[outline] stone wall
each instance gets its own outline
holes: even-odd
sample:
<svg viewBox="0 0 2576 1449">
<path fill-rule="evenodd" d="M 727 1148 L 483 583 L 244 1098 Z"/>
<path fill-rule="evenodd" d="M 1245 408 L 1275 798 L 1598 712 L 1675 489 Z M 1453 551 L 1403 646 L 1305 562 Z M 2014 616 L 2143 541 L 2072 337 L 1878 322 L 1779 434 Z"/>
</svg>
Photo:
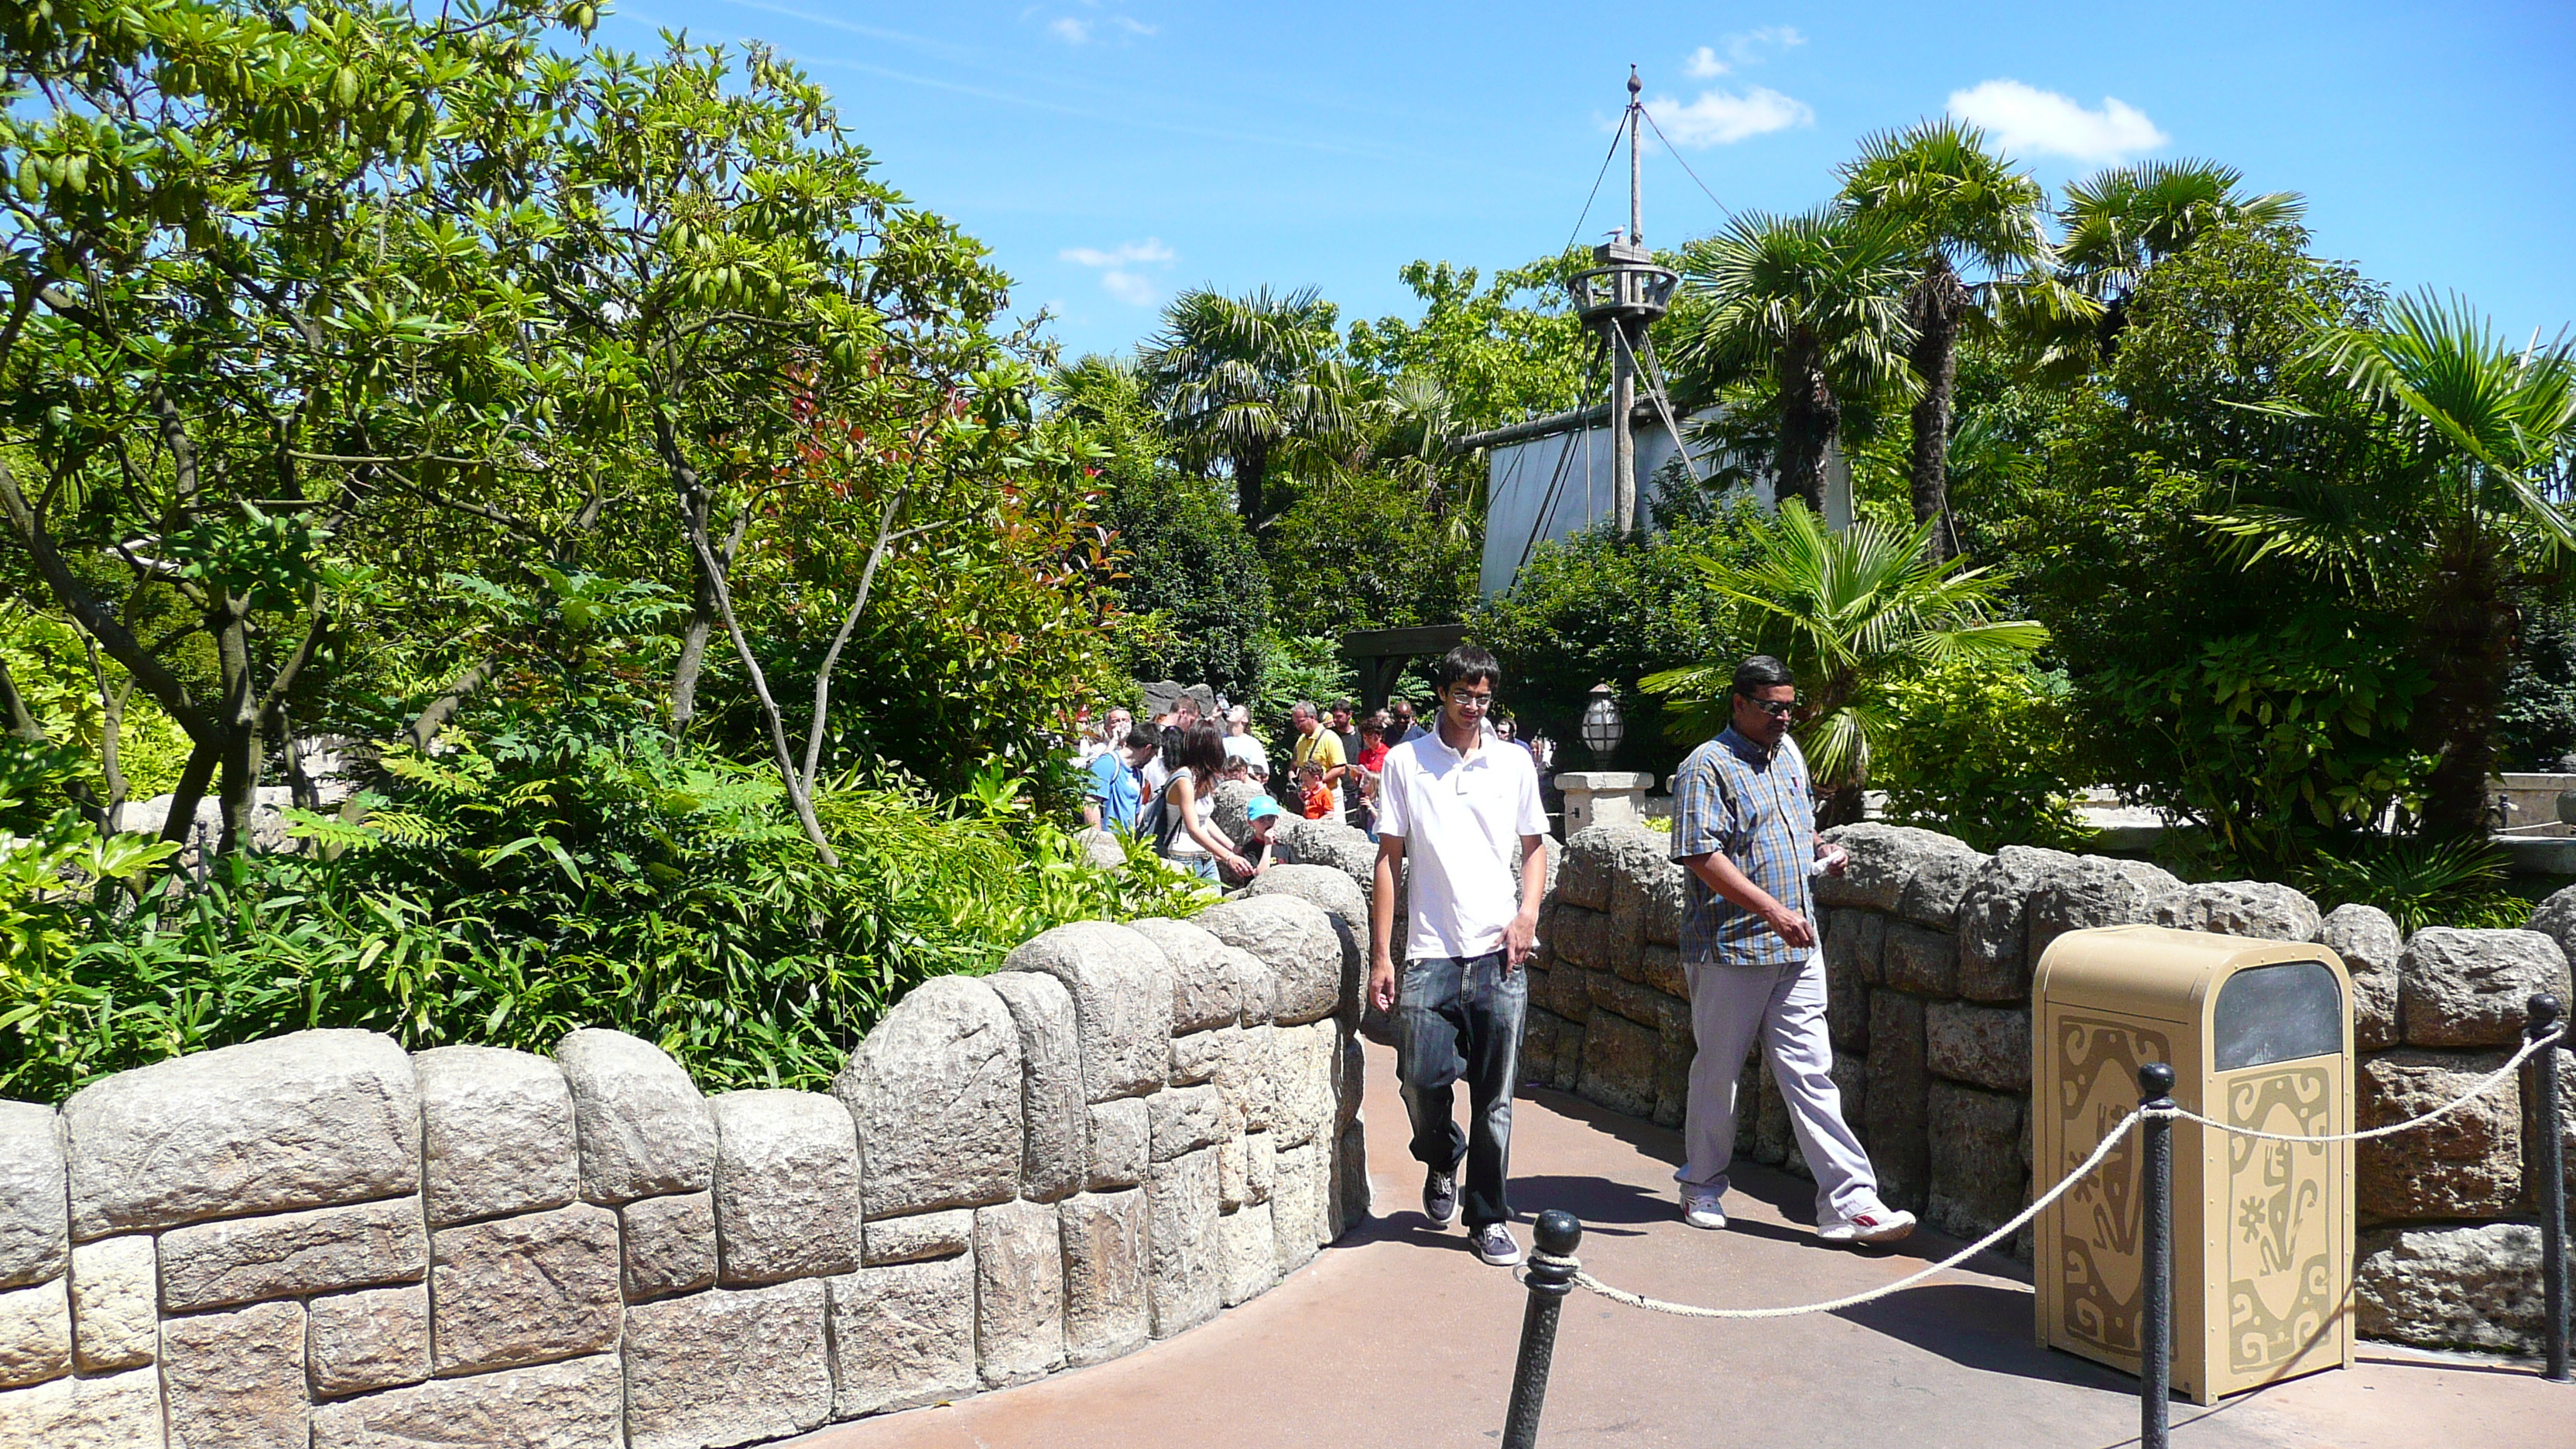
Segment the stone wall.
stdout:
<svg viewBox="0 0 2576 1449">
<path fill-rule="evenodd" d="M 610 1031 L 572 1031 L 549 1057 L 463 1045 L 413 1054 L 371 1032 L 315 1030 L 164 1062 L 93 1083 L 59 1108 L 0 1102 L 0 1445 L 344 1448 L 431 1444 L 680 1449 L 745 1444 L 1101 1362 L 1196 1325 L 1270 1287 L 1368 1212 L 1352 990 L 1358 964 L 1347 880 L 1282 884 L 1186 921 L 1070 924 L 1026 942 L 994 975 L 926 981 L 887 1014 L 826 1093 L 753 1090 L 704 1097 L 655 1045 Z"/>
<path fill-rule="evenodd" d="M 1827 833 L 1851 850 L 1848 873 L 1819 881 L 1830 1029 L 1846 1112 L 1870 1149 L 1889 1202 L 1960 1238 L 1986 1234 L 2030 1201 L 2030 987 L 2034 963 L 2062 931 L 2143 922 L 2258 937 L 2320 941 L 2337 951 L 2354 976 L 2360 1125 L 2399 1120 L 2463 1092 L 2517 1046 L 2527 996 L 2542 989 L 2569 996 L 2568 948 L 2576 947 L 2576 889 L 2544 903 L 2527 930 L 2426 929 L 2405 940 L 2381 910 L 2350 905 L 2326 915 L 2295 889 L 2257 881 L 2187 884 L 2147 863 L 2010 847 L 1988 856 L 1934 832 L 1866 823 Z M 1600 828 L 1573 836 L 1544 921 L 1523 1060 L 1525 1078 L 1667 1126 L 1681 1125 L 1693 1045 L 1677 942 L 1684 878 L 1658 831 Z M 2522 1118 L 2518 1092 L 2506 1091 L 2420 1132 L 2358 1146 L 2359 1320 L 2365 1334 L 2417 1343 L 2506 1348 L 2534 1340 L 2539 1330 L 2538 1245 L 2521 1189 Z M 1757 1058 L 1745 1064 L 1746 1136 L 1740 1152 L 1806 1176 L 1782 1103 Z M 2576 1181 L 2576 1114 L 2570 1114 L 2571 1181 Z M 2576 1101 L 2576 1071 L 2564 1072 L 2566 1100 Z M 2029 1229 L 2014 1244 L 2028 1261 Z"/>
</svg>

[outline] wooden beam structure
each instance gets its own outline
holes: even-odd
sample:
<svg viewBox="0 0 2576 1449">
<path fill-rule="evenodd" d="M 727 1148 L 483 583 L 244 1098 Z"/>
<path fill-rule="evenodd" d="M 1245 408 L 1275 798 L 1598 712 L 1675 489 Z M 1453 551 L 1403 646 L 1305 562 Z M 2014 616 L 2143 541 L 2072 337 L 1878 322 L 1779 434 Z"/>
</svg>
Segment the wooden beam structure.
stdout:
<svg viewBox="0 0 2576 1449">
<path fill-rule="evenodd" d="M 1408 660 L 1427 655 L 1442 655 L 1465 640 L 1467 627 L 1461 622 L 1346 633 L 1340 645 L 1361 676 L 1362 708 L 1374 710 L 1385 706 Z"/>
</svg>

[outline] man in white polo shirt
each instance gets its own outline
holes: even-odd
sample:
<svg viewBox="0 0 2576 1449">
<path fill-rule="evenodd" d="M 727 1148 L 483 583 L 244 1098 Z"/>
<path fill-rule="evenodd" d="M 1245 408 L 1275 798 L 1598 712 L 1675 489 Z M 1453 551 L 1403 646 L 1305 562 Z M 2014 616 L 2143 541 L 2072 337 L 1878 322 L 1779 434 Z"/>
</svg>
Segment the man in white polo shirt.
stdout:
<svg viewBox="0 0 2576 1449">
<path fill-rule="evenodd" d="M 1446 1227 L 1460 1210 L 1458 1167 L 1465 1164 L 1465 1220 L 1474 1252 L 1487 1264 L 1515 1265 L 1521 1252 L 1508 1227 L 1507 1176 L 1512 1104 L 1528 989 L 1524 964 L 1533 949 L 1546 872 L 1544 849 L 1547 822 L 1530 753 L 1500 744 L 1484 729 L 1501 669 L 1490 652 L 1461 644 L 1440 661 L 1437 727 L 1387 752 L 1381 779 L 1379 837 L 1372 910 L 1371 1001 L 1394 1015 L 1400 1080 L 1411 1123 L 1413 1155 L 1427 1166 L 1423 1211 L 1435 1226 Z M 1391 937 L 1399 873 L 1409 856 L 1411 866 L 1401 987 Z M 1463 1077 L 1469 1087 L 1471 1132 L 1453 1121 L 1454 1087 Z"/>
</svg>

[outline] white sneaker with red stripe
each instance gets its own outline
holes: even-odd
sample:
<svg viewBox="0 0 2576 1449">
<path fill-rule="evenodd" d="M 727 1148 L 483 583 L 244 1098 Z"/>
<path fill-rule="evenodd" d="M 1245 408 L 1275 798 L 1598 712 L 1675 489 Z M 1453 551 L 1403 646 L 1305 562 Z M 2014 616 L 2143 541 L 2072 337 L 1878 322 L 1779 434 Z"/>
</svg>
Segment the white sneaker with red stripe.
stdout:
<svg viewBox="0 0 2576 1449">
<path fill-rule="evenodd" d="M 1847 1218 L 1818 1224 L 1817 1235 L 1821 1241 L 1830 1243 L 1883 1244 L 1901 1240 L 1913 1231 L 1917 1220 L 1912 1213 L 1881 1206 Z"/>
</svg>

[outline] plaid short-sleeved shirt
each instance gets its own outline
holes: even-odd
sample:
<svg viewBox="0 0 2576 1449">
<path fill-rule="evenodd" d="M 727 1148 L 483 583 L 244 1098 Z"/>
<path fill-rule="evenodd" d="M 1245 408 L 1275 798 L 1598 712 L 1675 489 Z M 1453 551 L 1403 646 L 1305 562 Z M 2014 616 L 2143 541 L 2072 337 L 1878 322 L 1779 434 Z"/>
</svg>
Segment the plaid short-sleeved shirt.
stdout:
<svg viewBox="0 0 2576 1449">
<path fill-rule="evenodd" d="M 1766 751 L 1730 727 L 1687 757 L 1674 782 L 1673 858 L 1722 852 L 1754 883 L 1790 910 L 1813 922 L 1812 867 L 1815 856 L 1815 806 L 1805 761 L 1794 740 L 1784 737 L 1776 751 Z M 1688 876 L 1679 950 L 1684 961 L 1750 965 L 1781 964 L 1803 960 L 1812 948 L 1792 948 L 1756 915 L 1722 898 L 1693 874 Z"/>
</svg>

